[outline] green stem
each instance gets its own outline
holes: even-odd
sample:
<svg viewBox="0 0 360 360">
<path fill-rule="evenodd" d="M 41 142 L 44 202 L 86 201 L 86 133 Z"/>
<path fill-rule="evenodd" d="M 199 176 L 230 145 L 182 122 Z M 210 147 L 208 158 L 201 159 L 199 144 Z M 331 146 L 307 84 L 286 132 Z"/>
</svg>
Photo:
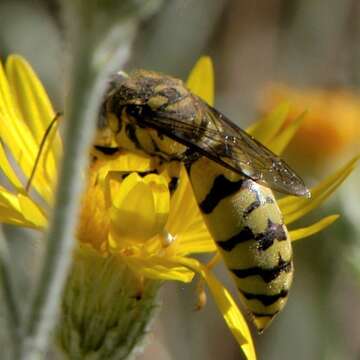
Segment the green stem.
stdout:
<svg viewBox="0 0 360 360">
<path fill-rule="evenodd" d="M 47 237 L 47 247 L 44 262 L 34 295 L 26 325 L 26 337 L 23 345 L 22 354 L 22 359 L 42 359 L 47 349 L 51 334 L 56 324 L 61 297 L 71 262 L 75 242 L 77 219 L 77 215 L 79 211 L 80 199 L 84 184 L 83 174 L 88 163 L 88 152 L 95 129 L 98 111 L 105 88 L 108 73 L 114 64 L 109 61 L 99 73 L 94 68 L 91 60 L 93 56 L 93 45 L 89 36 L 81 44 L 77 44 L 74 59 L 70 88 L 69 103 L 65 113 L 66 122 L 64 152 L 56 199 L 56 204 Z M 121 58 L 114 56 L 117 61 L 117 65 L 121 68 L 127 59 L 129 53 L 124 51 Z M 122 43 L 123 47 L 127 48 L 129 43 Z"/>
<path fill-rule="evenodd" d="M 4 302 L 6 309 L 5 313 L 6 313 L 8 325 L 8 329 L 12 345 L 12 349 L 14 356 L 14 358 L 17 357 L 18 350 L 21 337 L 20 330 L 21 332 L 21 317 L 19 304 L 18 304 L 16 295 L 16 291 L 11 270 L 11 262 L 9 250 L 7 245 L 7 241 L 4 235 L 2 228 L 0 228 L 0 274 L 2 287 L 2 291 Z"/>
</svg>

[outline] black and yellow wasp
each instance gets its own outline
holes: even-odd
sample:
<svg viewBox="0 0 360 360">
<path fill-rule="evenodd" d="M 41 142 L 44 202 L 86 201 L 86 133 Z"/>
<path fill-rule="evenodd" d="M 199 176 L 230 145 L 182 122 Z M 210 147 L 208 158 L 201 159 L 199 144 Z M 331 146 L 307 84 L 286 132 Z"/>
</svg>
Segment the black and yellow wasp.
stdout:
<svg viewBox="0 0 360 360">
<path fill-rule="evenodd" d="M 293 275 L 292 248 L 287 229 L 283 222 L 282 216 L 271 189 L 285 193 L 302 196 L 310 194 L 302 180 L 287 164 L 265 147 L 187 89 L 181 80 L 161 74 L 139 70 L 127 76 L 120 74 L 114 77 L 105 96 L 98 123 L 98 132 L 93 150 L 106 156 L 125 150 L 144 153 L 163 162 L 177 162 L 185 165 L 199 208 L 225 262 L 236 283 L 241 299 L 252 315 L 256 327 L 261 332 L 282 308 L 286 302 Z M 171 189 L 176 187 L 172 178 Z"/>
</svg>

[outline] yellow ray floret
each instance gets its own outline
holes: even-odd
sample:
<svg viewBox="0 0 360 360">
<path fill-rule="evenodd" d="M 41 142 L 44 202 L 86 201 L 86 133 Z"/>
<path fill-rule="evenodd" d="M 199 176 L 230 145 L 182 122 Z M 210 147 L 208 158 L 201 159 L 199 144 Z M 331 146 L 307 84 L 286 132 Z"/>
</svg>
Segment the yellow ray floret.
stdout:
<svg viewBox="0 0 360 360">
<path fill-rule="evenodd" d="M 357 156 L 338 171 L 324 180 L 318 185 L 311 189 L 312 199 L 307 199 L 289 196 L 279 200 L 279 205 L 285 218 L 285 222 L 289 224 L 299 219 L 317 207 L 329 197 L 334 192 L 353 170 L 360 156 Z"/>
<path fill-rule="evenodd" d="M 269 146 L 274 137 L 275 137 L 283 126 L 290 108 L 290 104 L 284 102 L 278 106 L 275 110 L 270 113 L 263 119 L 253 124 L 252 126 L 248 127 L 246 131 L 254 137 L 259 141 L 266 146 Z"/>
<path fill-rule="evenodd" d="M 302 228 L 297 229 L 289 232 L 291 240 L 294 241 L 308 237 L 317 233 L 321 231 L 332 224 L 333 223 L 339 218 L 339 215 L 330 215 L 309 226 Z"/>
<path fill-rule="evenodd" d="M 306 114 L 306 112 L 304 112 L 298 117 L 289 125 L 285 127 L 282 131 L 273 138 L 269 144 L 269 149 L 273 151 L 276 154 L 281 155 L 295 135 L 298 130 L 303 122 L 305 118 Z"/>
<path fill-rule="evenodd" d="M 199 59 L 190 73 L 186 85 L 193 93 L 212 106 L 214 105 L 214 87 L 215 89 L 214 80 L 214 74 L 212 61 L 209 57 L 205 56 Z"/>
<path fill-rule="evenodd" d="M 36 204 L 28 197 L 20 193 L 16 194 L 13 194 L 7 191 L 0 187 L 0 221 L 6 223 L 30 228 L 39 229 L 44 229 L 47 224 L 47 218 L 43 213 L 40 207 Z"/>
<path fill-rule="evenodd" d="M 28 63 L 21 57 L 14 55 L 8 58 L 5 69 L 0 63 L 0 134 L 6 149 L 1 149 L 1 157 L 4 158 L 4 150 L 9 150 L 13 158 L 25 176 L 29 177 L 33 167 L 39 144 L 54 114 L 51 104 L 43 87 Z M 33 180 L 32 184 L 37 193 L 41 195 L 48 204 L 52 202 L 54 186 L 57 174 L 57 169 L 56 162 L 61 152 L 61 141 L 58 133 L 56 133 L 52 142 L 52 146 L 42 160 L 38 170 L 38 175 Z M 4 171 L 10 175 L 10 181 L 19 189 L 21 181 L 14 176 L 8 162 L 4 160 Z"/>
<path fill-rule="evenodd" d="M 217 280 L 207 268 L 194 259 L 187 258 L 185 259 L 179 259 L 178 261 L 197 272 L 203 277 L 207 284 L 219 309 L 221 312 L 230 330 L 233 334 L 235 338 L 240 345 L 243 352 L 247 359 L 256 359 L 255 349 L 249 329 L 245 320 L 227 289 Z"/>
</svg>

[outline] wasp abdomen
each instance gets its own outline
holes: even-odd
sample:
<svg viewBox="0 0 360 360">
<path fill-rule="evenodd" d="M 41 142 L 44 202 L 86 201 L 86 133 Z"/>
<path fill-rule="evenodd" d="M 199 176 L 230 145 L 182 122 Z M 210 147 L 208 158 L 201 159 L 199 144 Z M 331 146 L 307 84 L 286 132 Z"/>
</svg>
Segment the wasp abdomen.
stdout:
<svg viewBox="0 0 360 360">
<path fill-rule="evenodd" d="M 252 181 L 228 171 L 206 158 L 200 158 L 191 165 L 188 170 L 193 189 L 209 231 L 216 242 L 225 262 L 235 281 L 242 300 L 252 315 L 255 325 L 261 333 L 277 313 L 282 309 L 286 302 L 293 275 L 292 250 L 287 230 L 271 190 Z"/>
</svg>

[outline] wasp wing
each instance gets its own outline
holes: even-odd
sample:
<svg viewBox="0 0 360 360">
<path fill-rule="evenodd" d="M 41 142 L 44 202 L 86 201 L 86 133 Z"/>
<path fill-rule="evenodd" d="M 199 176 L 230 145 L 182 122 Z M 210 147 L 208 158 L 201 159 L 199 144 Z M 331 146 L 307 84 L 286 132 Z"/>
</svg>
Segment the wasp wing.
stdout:
<svg viewBox="0 0 360 360">
<path fill-rule="evenodd" d="M 146 119 L 146 123 L 160 132 L 198 152 L 223 166 L 277 191 L 288 194 L 302 196 L 309 196 L 309 191 L 304 184 L 303 180 L 282 160 L 274 153 L 229 120 L 220 112 L 201 101 L 202 118 L 201 125 L 196 125 L 179 112 L 163 111 L 157 111 Z"/>
</svg>

